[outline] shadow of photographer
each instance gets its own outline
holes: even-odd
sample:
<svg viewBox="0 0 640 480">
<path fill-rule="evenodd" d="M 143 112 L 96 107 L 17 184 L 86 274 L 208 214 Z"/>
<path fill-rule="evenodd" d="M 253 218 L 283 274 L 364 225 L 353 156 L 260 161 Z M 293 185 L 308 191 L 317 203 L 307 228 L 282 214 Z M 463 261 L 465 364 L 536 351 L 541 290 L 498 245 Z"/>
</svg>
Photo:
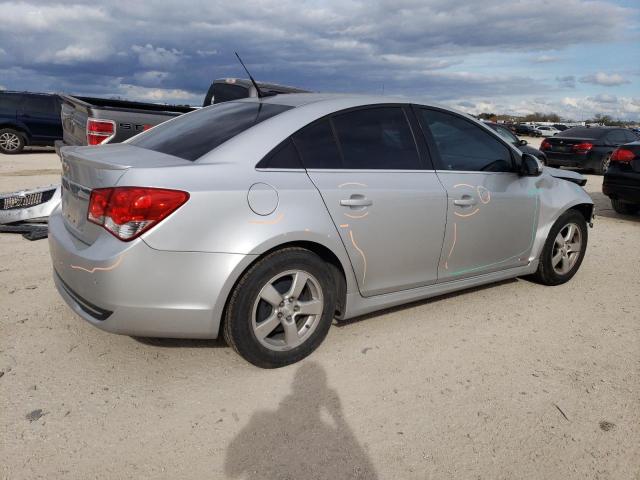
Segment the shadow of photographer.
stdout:
<svg viewBox="0 0 640 480">
<path fill-rule="evenodd" d="M 344 418 L 340 400 L 336 392 L 328 387 L 325 370 L 315 362 L 308 362 L 296 371 L 291 393 L 280 402 L 276 411 L 257 411 L 240 433 L 233 439 L 228 448 L 224 467 L 226 475 L 235 478 L 260 479 L 376 479 L 377 475 L 373 465 Z"/>
</svg>

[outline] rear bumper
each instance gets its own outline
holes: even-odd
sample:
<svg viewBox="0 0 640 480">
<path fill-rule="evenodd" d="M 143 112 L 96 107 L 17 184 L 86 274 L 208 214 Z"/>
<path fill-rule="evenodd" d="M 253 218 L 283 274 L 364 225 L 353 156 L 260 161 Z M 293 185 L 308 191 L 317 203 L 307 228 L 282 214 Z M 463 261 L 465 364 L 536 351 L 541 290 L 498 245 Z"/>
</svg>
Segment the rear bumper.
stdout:
<svg viewBox="0 0 640 480">
<path fill-rule="evenodd" d="M 547 163 L 553 165 L 569 167 L 580 168 L 586 168 L 590 167 L 591 160 L 590 160 L 589 156 L 585 155 L 576 154 L 572 155 L 568 155 L 558 154 L 547 150 L 544 152 L 547 158 Z"/>
<path fill-rule="evenodd" d="M 109 235 L 99 238 L 91 247 L 79 241 L 66 230 L 59 208 L 51 215 L 49 223 L 49 241 L 54 273 L 54 281 L 59 293 L 73 311 L 93 325 L 103 330 L 115 333 L 136 336 L 187 338 L 216 338 L 231 278 L 236 270 L 249 260 L 246 255 L 221 253 L 185 252 L 162 251 L 153 249 L 140 239 L 126 244 Z"/>
<path fill-rule="evenodd" d="M 610 198 L 625 201 L 631 203 L 635 203 L 640 204 L 640 173 L 626 173 L 622 175 L 612 175 L 608 173 L 604 176 L 603 186 L 603 193 Z"/>
</svg>

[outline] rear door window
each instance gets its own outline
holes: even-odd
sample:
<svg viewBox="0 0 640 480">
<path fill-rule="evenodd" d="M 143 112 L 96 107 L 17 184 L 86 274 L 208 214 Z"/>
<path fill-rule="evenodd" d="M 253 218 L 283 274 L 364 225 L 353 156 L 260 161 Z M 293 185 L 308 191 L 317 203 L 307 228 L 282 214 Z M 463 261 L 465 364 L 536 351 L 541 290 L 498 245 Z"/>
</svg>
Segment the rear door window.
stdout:
<svg viewBox="0 0 640 480">
<path fill-rule="evenodd" d="M 244 131 L 293 107 L 259 102 L 227 102 L 198 110 L 161 124 L 150 130 L 131 139 L 128 143 L 135 146 L 179 157 L 190 161 L 194 161 Z"/>
<path fill-rule="evenodd" d="M 419 119 L 432 135 L 440 155 L 440 163 L 439 168 L 443 170 L 470 171 L 499 172 L 513 172 L 513 165 L 510 150 L 493 135 L 474 123 L 459 116 L 438 110 L 420 109 Z"/>
<path fill-rule="evenodd" d="M 14 115 L 22 98 L 22 95 L 10 94 L 0 94 L 0 110 L 7 111 L 11 111 Z"/>
<path fill-rule="evenodd" d="M 401 107 L 373 107 L 335 115 L 332 120 L 343 157 L 343 169 L 378 169 L 401 170 L 418 170 L 422 168 L 415 141 L 405 113 Z"/>
<path fill-rule="evenodd" d="M 333 134 L 331 125 L 328 119 L 323 119 L 305 127 L 292 136 L 293 140 L 298 150 L 303 164 L 305 168 L 314 169 L 337 169 L 342 168 L 341 156 Z"/>
</svg>

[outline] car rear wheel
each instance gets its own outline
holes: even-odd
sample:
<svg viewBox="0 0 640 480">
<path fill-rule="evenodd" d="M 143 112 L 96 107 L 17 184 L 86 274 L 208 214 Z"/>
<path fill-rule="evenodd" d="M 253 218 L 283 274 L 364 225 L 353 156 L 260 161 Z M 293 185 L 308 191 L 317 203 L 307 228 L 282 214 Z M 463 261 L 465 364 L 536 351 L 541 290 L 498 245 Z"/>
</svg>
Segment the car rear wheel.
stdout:
<svg viewBox="0 0 640 480">
<path fill-rule="evenodd" d="M 326 336 L 333 319 L 336 301 L 336 293 L 333 287 L 332 274 L 324 261 L 310 250 L 293 247 L 277 251 L 268 255 L 254 264 L 242 277 L 234 289 L 228 302 L 223 327 L 223 334 L 228 344 L 250 363 L 263 368 L 276 368 L 297 362 L 312 353 L 320 344 Z"/>
<path fill-rule="evenodd" d="M 614 210 L 619 214 L 632 215 L 636 213 L 640 210 L 640 205 L 624 202 L 617 199 L 611 199 L 611 203 Z"/>
<path fill-rule="evenodd" d="M 19 132 L 12 129 L 0 129 L 0 152 L 6 154 L 15 154 L 20 153 L 23 149 L 25 145 L 25 141 L 23 135 Z"/>
<path fill-rule="evenodd" d="M 551 229 L 539 261 L 538 271 L 532 276 L 533 280 L 546 285 L 559 285 L 568 281 L 575 275 L 583 260 L 587 245 L 588 235 L 587 223 L 584 217 L 579 211 L 569 210 L 560 216 Z"/>
<path fill-rule="evenodd" d="M 610 153 L 603 158 L 599 166 L 596 168 L 595 173 L 602 175 L 604 175 L 604 174 L 608 168 L 611 160 L 611 153 Z"/>
</svg>

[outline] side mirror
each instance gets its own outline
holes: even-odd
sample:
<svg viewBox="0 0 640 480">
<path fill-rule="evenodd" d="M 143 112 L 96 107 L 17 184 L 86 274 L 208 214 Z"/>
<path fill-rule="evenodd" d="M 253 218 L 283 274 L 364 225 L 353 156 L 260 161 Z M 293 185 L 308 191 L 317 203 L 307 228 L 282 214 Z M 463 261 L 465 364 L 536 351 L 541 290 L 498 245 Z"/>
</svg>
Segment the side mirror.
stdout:
<svg viewBox="0 0 640 480">
<path fill-rule="evenodd" d="M 520 139 L 518 143 L 518 146 L 524 146 L 528 144 L 527 140 L 521 139 Z"/>
<path fill-rule="evenodd" d="M 542 175 L 543 167 L 539 160 L 534 156 L 530 154 L 524 153 L 522 156 L 520 164 L 520 176 L 537 176 Z"/>
</svg>

